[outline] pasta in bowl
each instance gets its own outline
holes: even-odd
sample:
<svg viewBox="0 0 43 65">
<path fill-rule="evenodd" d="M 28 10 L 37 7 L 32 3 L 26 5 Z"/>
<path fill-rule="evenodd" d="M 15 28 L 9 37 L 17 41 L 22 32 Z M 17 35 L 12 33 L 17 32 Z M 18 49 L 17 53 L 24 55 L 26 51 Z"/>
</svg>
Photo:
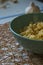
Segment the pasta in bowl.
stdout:
<svg viewBox="0 0 43 65">
<path fill-rule="evenodd" d="M 10 29 L 17 41 L 27 50 L 29 50 L 33 52 L 34 53 L 43 54 L 43 13 L 33 13 L 35 14 L 31 13 L 33 14 L 28 14 L 22 15 L 16 18 L 12 21 L 11 21 L 10 25 Z M 29 30 L 28 31 L 28 29 L 29 29 Z M 29 34 L 28 35 L 28 33 L 29 33 Z M 38 36 L 37 37 L 37 35 L 38 35 Z"/>
<path fill-rule="evenodd" d="M 23 32 L 22 30 L 20 34 L 25 37 L 30 39 L 43 40 L 43 22 L 39 22 L 35 23 L 30 23 L 26 28 L 25 26 L 23 30 L 24 30 Z"/>
</svg>

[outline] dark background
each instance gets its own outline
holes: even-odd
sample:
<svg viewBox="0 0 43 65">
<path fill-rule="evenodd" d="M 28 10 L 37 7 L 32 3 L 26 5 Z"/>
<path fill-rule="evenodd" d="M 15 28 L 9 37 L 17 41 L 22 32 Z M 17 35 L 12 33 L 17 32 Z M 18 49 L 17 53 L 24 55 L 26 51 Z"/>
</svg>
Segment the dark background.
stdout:
<svg viewBox="0 0 43 65">
<path fill-rule="evenodd" d="M 43 0 L 39 0 L 37 1 L 43 2 Z"/>
</svg>

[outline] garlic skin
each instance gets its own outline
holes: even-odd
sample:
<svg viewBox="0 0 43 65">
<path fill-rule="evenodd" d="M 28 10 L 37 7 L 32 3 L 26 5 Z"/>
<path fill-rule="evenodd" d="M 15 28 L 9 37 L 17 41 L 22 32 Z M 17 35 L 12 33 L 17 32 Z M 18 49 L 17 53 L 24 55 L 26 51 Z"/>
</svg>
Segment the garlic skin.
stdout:
<svg viewBox="0 0 43 65">
<path fill-rule="evenodd" d="M 30 6 L 28 6 L 25 10 L 25 14 L 32 13 L 39 13 L 40 12 L 40 8 L 37 6 L 32 2 Z"/>
<path fill-rule="evenodd" d="M 25 11 L 25 14 L 32 13 L 33 10 L 31 6 L 28 6 Z"/>
</svg>

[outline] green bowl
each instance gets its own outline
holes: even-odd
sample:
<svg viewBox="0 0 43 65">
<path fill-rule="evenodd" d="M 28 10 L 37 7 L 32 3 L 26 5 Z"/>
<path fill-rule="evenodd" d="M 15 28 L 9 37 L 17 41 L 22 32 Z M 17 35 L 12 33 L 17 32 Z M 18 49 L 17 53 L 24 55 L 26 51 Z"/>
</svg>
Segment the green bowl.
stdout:
<svg viewBox="0 0 43 65">
<path fill-rule="evenodd" d="M 34 22 L 43 21 L 43 13 L 36 13 L 38 14 L 34 13 L 36 14 L 30 14 L 22 15 L 16 18 L 12 21 L 11 21 L 10 25 L 10 29 L 11 31 L 14 35 L 14 36 L 17 40 L 24 48 L 33 52 L 33 53 L 42 54 L 43 54 L 43 40 L 33 40 L 26 38 L 24 38 L 24 37 L 20 35 L 20 29 L 24 29 L 22 28 L 26 26 L 31 22 Z"/>
</svg>

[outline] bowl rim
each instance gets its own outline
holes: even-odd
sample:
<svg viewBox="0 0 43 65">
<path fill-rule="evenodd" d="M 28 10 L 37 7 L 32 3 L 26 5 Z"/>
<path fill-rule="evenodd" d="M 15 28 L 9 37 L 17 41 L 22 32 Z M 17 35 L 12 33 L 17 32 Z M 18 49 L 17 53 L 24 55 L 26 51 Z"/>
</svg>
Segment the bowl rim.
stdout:
<svg viewBox="0 0 43 65">
<path fill-rule="evenodd" d="M 34 40 L 34 39 L 30 39 L 22 36 L 23 36 L 17 33 L 12 29 L 11 25 L 12 23 L 15 19 L 19 18 L 20 16 L 23 16 L 23 15 L 18 16 L 15 18 L 10 22 L 10 25 L 9 25 L 10 30 L 13 34 L 17 35 L 19 37 L 23 38 L 23 39 L 26 39 L 31 41 L 36 41 L 36 42 L 43 42 L 43 40 Z M 25 14 L 24 14 L 25 15 Z M 27 15 L 27 14 L 26 15 Z"/>
</svg>

